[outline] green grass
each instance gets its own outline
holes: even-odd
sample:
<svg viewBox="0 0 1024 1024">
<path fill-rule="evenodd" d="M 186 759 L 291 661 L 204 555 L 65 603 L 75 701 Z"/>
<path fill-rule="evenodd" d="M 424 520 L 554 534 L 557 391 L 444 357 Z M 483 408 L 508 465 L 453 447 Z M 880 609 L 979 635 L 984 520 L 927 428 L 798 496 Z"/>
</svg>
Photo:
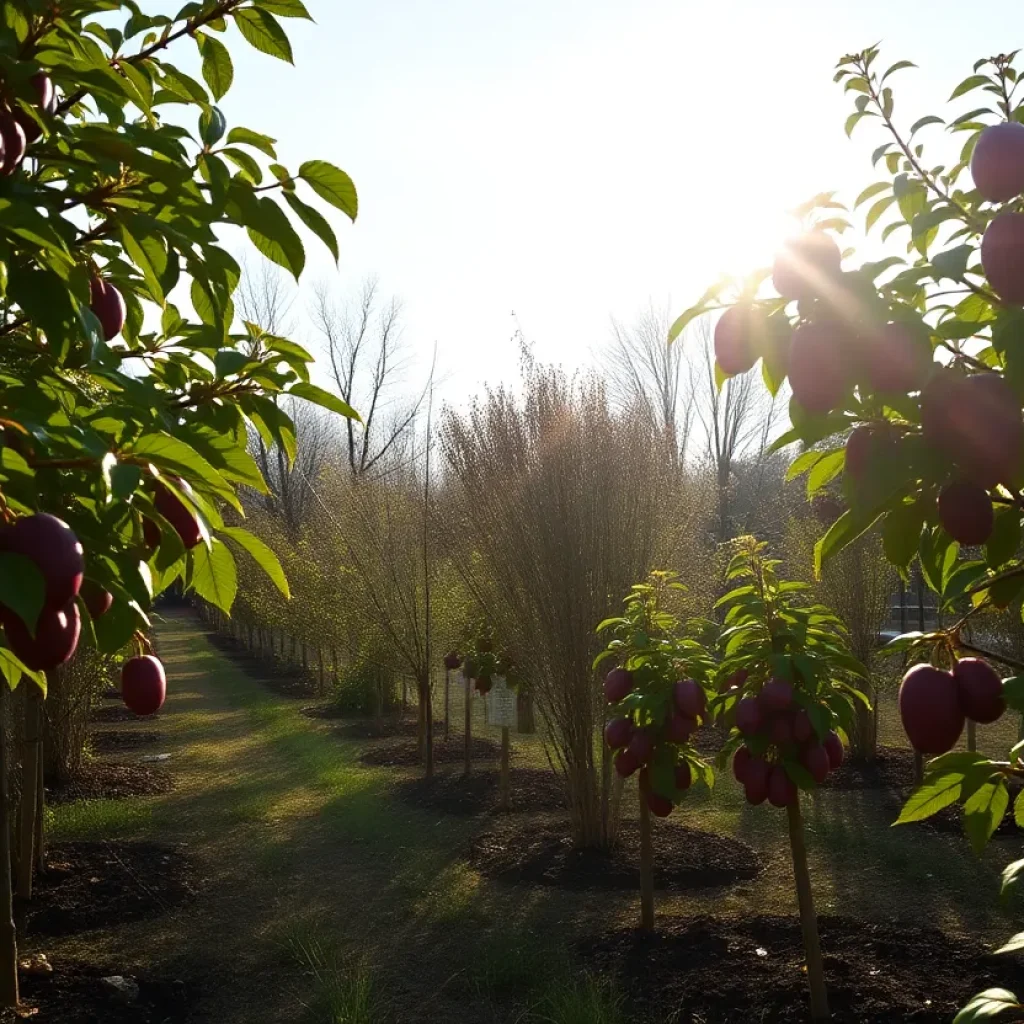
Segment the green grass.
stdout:
<svg viewBox="0 0 1024 1024">
<path fill-rule="evenodd" d="M 290 942 L 290 952 L 300 970 L 308 981 L 309 993 L 302 1001 L 306 1011 L 305 1018 L 309 1024 L 377 1024 L 386 1018 L 370 972 L 364 964 L 350 961 L 317 935 L 294 937 Z"/>
<path fill-rule="evenodd" d="M 46 826 L 48 836 L 53 842 L 73 839 L 88 840 L 133 838 L 147 831 L 152 822 L 152 803 L 146 800 L 96 799 L 63 804 L 51 809 L 47 807 Z"/>
<path fill-rule="evenodd" d="M 540 1024 L 625 1024 L 624 1000 L 610 985 L 589 975 L 585 975 L 582 979 L 560 980 L 552 983 L 539 1006 L 532 1015 L 532 1019 Z"/>
</svg>

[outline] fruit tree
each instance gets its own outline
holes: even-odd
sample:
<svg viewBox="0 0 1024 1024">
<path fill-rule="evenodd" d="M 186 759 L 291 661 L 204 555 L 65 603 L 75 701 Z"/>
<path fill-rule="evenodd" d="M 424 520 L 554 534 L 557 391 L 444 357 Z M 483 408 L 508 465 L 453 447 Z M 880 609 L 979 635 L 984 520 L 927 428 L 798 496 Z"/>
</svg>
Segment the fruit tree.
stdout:
<svg viewBox="0 0 1024 1024">
<path fill-rule="evenodd" d="M 274 140 L 248 127 L 230 126 L 216 104 L 233 84 L 229 41 L 236 29 L 244 43 L 289 63 L 292 51 L 279 18 L 309 18 L 301 0 L 207 0 L 149 14 L 133 0 L 11 0 L 0 15 L 0 619 L 3 625 L 0 670 L 12 689 L 24 676 L 44 688 L 45 673 L 69 658 L 80 642 L 111 652 L 133 642 L 137 656 L 124 663 L 124 700 L 137 711 L 154 712 L 164 699 L 164 673 L 144 638 L 153 599 L 175 581 L 227 611 L 237 589 L 234 552 L 247 551 L 284 592 L 288 588 L 274 553 L 245 529 L 225 523 L 224 510 L 242 511 L 237 490 L 267 487 L 248 450 L 250 433 L 294 456 L 295 432 L 277 398 L 284 393 L 354 417 L 350 407 L 309 381 L 310 355 L 295 343 L 236 320 L 232 298 L 241 270 L 221 239 L 227 226 L 242 228 L 258 251 L 299 278 L 306 259 L 298 224 L 338 256 L 338 243 L 328 220 L 308 199 L 316 197 L 353 219 L 358 209 L 355 188 L 345 172 L 319 159 L 290 170 L 277 161 Z M 0 931 L 4 940 L 0 975 L 0 1003 L 17 1002 L 6 827 L 0 827 Z M 196 49 L 202 82 L 171 63 L 173 52 Z"/>
</svg>

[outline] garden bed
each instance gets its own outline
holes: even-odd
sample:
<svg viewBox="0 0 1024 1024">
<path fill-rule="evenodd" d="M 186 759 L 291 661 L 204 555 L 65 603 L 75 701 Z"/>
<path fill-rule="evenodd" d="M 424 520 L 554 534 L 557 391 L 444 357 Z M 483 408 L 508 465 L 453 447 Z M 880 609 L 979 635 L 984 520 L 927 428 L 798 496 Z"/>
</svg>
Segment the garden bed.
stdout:
<svg viewBox="0 0 1024 1024">
<path fill-rule="evenodd" d="M 58 804 L 80 800 L 111 799 L 157 795 L 171 791 L 174 787 L 173 775 L 165 768 L 146 764 L 136 764 L 107 761 L 85 761 L 76 776 L 71 781 L 46 788 L 47 802 Z"/>
<path fill-rule="evenodd" d="M 868 762 L 847 756 L 840 768 L 829 775 L 822 788 L 841 789 L 888 789 L 899 791 L 912 788 L 914 784 L 914 753 L 911 749 L 879 745 L 875 759 Z"/>
<path fill-rule="evenodd" d="M 115 724 L 127 722 L 137 722 L 147 720 L 151 720 L 156 716 L 139 716 L 122 704 L 118 703 L 93 708 L 90 714 L 90 721 L 96 724 Z"/>
<path fill-rule="evenodd" d="M 624 992 L 636 1016 L 645 1021 L 713 1021 L 717 1024 L 748 1024 L 765 1020 L 777 1024 L 805 1024 L 810 1015 L 800 926 L 797 918 L 756 917 L 739 921 L 702 917 L 659 919 L 657 932 L 649 937 L 632 930 L 622 930 L 579 943 L 584 960 L 598 976 L 609 978 Z M 840 917 L 819 918 L 825 969 L 834 1024 L 948 1024 L 957 1009 L 982 989 L 999 986 L 1018 991 L 1024 986 L 1024 963 L 1019 956 L 993 956 L 978 944 L 945 935 L 936 929 L 889 923 L 868 923 Z"/>
<path fill-rule="evenodd" d="M 460 773 L 452 772 L 436 775 L 430 780 L 419 778 L 400 782 L 392 791 L 397 798 L 408 805 L 454 815 L 472 815 L 496 809 L 500 774 L 496 769 L 488 768 L 472 774 L 467 778 Z M 510 811 L 516 812 L 551 811 L 565 808 L 565 789 L 555 774 L 548 769 L 524 768 L 510 768 Z"/>
<path fill-rule="evenodd" d="M 141 730 L 96 730 L 90 733 L 90 745 L 93 751 L 101 754 L 120 753 L 149 748 L 160 740 L 161 735 L 155 731 Z"/>
<path fill-rule="evenodd" d="M 533 883 L 569 889 L 637 889 L 639 885 L 639 826 L 633 821 L 622 822 L 618 844 L 610 851 L 574 848 L 566 821 L 541 822 L 510 819 L 472 840 L 469 860 L 472 866 L 486 876 L 510 883 Z M 654 882 L 656 888 L 689 890 L 725 886 L 756 877 L 762 867 L 758 855 L 748 845 L 731 838 L 660 821 L 653 826 Z"/>
<path fill-rule="evenodd" d="M 157 916 L 189 899 L 194 893 L 191 864 L 179 847 L 143 841 L 82 841 L 52 844 L 47 852 L 47 869 L 37 879 L 32 902 L 28 910 L 28 934 L 32 936 L 64 936 Z"/>
<path fill-rule="evenodd" d="M 360 761 L 364 764 L 373 766 L 406 767 L 421 765 L 421 760 L 416 739 L 400 739 L 395 741 L 377 744 L 361 754 Z M 465 755 L 464 737 L 457 735 L 446 742 L 440 737 L 434 737 L 433 754 L 435 764 L 446 764 L 463 763 Z M 500 745 L 491 739 L 483 737 L 472 737 L 472 760 L 477 761 L 494 761 L 500 756 Z"/>
</svg>

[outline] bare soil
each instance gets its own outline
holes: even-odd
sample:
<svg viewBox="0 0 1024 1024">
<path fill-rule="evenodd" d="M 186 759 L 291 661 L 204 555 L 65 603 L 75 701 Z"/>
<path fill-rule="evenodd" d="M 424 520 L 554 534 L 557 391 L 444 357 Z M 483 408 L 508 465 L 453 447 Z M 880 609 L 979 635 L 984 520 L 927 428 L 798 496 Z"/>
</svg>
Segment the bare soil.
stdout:
<svg viewBox="0 0 1024 1024">
<path fill-rule="evenodd" d="M 738 921 L 705 917 L 660 919 L 656 933 L 648 937 L 634 930 L 622 930 L 582 941 L 578 948 L 591 969 L 614 980 L 626 994 L 637 1020 L 658 1021 L 669 1019 L 680 1024 L 746 1024 L 763 1021 L 775 1024 L 805 1024 L 808 1018 L 808 997 L 799 919 L 761 916 Z M 978 943 L 949 936 L 937 929 L 892 923 L 871 923 L 840 917 L 822 917 L 819 922 L 833 1024 L 946 1024 L 973 995 L 990 986 L 1019 991 L 1024 987 L 1024 961 L 1018 955 L 996 957 L 979 949 Z"/>
<path fill-rule="evenodd" d="M 416 766 L 421 763 L 417 740 L 400 739 L 395 741 L 377 744 L 365 751 L 360 757 L 360 761 L 366 765 L 390 767 L 407 767 Z M 465 751 L 463 736 L 452 736 L 447 743 L 440 737 L 436 737 L 434 743 L 434 761 L 436 765 L 460 763 L 464 761 Z M 499 758 L 501 749 L 499 743 L 484 737 L 472 737 L 472 757 L 474 761 L 492 761 Z"/>
<path fill-rule="evenodd" d="M 180 847 L 144 841 L 80 841 L 55 844 L 47 850 L 47 870 L 39 876 L 27 918 L 27 929 L 30 936 L 62 936 L 115 926 L 125 922 L 155 917 L 191 898 L 195 892 L 190 861 Z"/>
<path fill-rule="evenodd" d="M 90 746 L 95 753 L 104 754 L 130 752 L 151 747 L 160 740 L 160 734 L 154 731 L 142 730 L 94 730 L 90 735 Z"/>
<path fill-rule="evenodd" d="M 98 760 L 84 762 L 78 774 L 70 781 L 47 788 L 46 795 L 48 803 L 58 804 L 91 799 L 118 799 L 130 797 L 156 795 L 169 792 L 174 788 L 173 775 L 165 768 L 153 765 L 133 764 Z"/>
<path fill-rule="evenodd" d="M 618 844 L 610 851 L 575 848 L 566 822 L 510 819 L 472 840 L 469 858 L 471 865 L 486 876 L 513 883 L 532 883 L 576 890 L 600 889 L 605 890 L 633 889 L 639 887 L 639 826 L 633 821 L 622 822 Z M 688 890 L 720 887 L 755 878 L 761 870 L 761 861 L 753 849 L 736 839 L 660 821 L 652 827 L 655 888 Z"/>
<path fill-rule="evenodd" d="M 446 814 L 470 816 L 497 809 L 500 774 L 498 770 L 489 768 L 473 773 L 467 778 L 460 772 L 450 772 L 435 775 L 431 780 L 416 778 L 399 783 L 390 791 L 397 799 L 412 806 Z M 524 768 L 514 767 L 510 769 L 510 812 L 552 811 L 565 808 L 564 788 L 555 774 L 549 769 Z"/>
</svg>

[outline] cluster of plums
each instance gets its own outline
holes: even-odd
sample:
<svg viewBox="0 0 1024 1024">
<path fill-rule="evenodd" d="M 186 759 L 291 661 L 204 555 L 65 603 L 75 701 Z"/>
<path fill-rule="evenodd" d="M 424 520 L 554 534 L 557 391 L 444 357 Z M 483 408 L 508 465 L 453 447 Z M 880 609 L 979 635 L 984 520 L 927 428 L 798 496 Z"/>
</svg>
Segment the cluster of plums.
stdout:
<svg viewBox="0 0 1024 1024">
<path fill-rule="evenodd" d="M 910 668 L 904 676 L 899 691 L 899 710 L 904 729 L 913 747 L 922 754 L 937 756 L 950 751 L 958 742 L 967 720 L 989 725 L 999 719 L 1006 710 L 1002 681 L 994 669 L 983 659 L 965 658 L 956 662 L 952 672 L 927 664 L 919 664 Z"/>
<path fill-rule="evenodd" d="M 651 787 L 650 768 L 660 744 L 684 744 L 698 727 L 706 713 L 706 698 L 703 688 L 694 679 L 681 679 L 673 684 L 671 705 L 663 723 L 640 726 L 630 717 L 622 716 L 611 719 L 606 726 L 604 735 L 607 745 L 616 752 L 614 762 L 617 773 L 625 778 L 639 771 L 639 785 L 648 806 L 653 814 L 660 817 L 668 816 L 674 807 L 673 800 Z M 604 682 L 604 695 L 609 705 L 617 705 L 633 691 L 635 683 L 631 672 L 623 668 L 615 668 L 608 673 Z M 675 790 L 679 792 L 687 790 L 693 781 L 689 763 L 678 759 L 674 771 Z"/>
<path fill-rule="evenodd" d="M 0 102 L 0 177 L 10 177 L 20 167 L 29 146 L 40 138 L 42 130 L 38 122 L 17 105 Z M 57 99 L 52 80 L 43 71 L 32 76 L 30 81 L 34 91 L 34 105 L 41 114 L 51 115 L 56 111 Z"/>
<path fill-rule="evenodd" d="M 837 732 L 831 731 L 821 740 L 817 735 L 807 711 L 795 702 L 793 685 L 784 679 L 770 678 L 757 695 L 746 696 L 738 701 L 734 713 L 735 726 L 747 741 L 753 741 L 758 753 L 745 742 L 736 750 L 733 761 L 733 775 L 744 788 L 747 801 L 754 806 L 767 800 L 775 807 L 785 807 L 797 801 L 797 788 L 784 767 L 784 759 L 798 762 L 819 785 L 843 763 L 844 749 Z"/>
</svg>

